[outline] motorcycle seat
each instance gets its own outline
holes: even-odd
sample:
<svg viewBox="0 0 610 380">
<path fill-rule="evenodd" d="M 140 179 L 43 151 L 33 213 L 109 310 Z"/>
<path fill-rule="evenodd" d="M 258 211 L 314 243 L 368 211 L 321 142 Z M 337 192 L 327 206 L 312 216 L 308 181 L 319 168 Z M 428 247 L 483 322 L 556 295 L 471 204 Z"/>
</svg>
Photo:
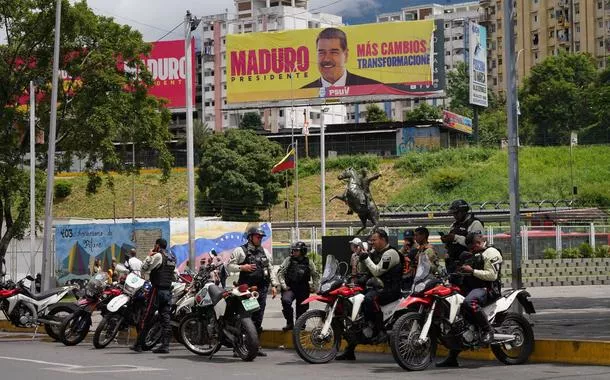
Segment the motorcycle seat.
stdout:
<svg viewBox="0 0 610 380">
<path fill-rule="evenodd" d="M 224 291 L 225 290 L 215 285 L 210 285 L 208 288 L 208 294 L 209 294 L 212 301 L 213 305 L 216 305 L 223 297 Z"/>
<path fill-rule="evenodd" d="M 48 297 L 58 293 L 60 291 L 57 289 L 52 289 L 45 292 L 39 293 L 38 294 L 27 291 L 27 296 L 37 301 L 44 300 L 42 299 L 48 298 Z"/>
</svg>

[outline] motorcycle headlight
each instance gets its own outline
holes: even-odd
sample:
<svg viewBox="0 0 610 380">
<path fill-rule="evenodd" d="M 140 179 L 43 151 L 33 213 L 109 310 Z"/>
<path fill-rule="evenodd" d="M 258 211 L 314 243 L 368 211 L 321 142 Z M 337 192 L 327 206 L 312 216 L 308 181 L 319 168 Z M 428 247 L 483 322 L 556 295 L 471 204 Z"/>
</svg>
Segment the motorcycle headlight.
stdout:
<svg viewBox="0 0 610 380">
<path fill-rule="evenodd" d="M 331 287 L 331 283 L 326 283 L 321 285 L 320 290 L 321 293 L 325 293 L 329 291 L 330 291 Z"/>
<path fill-rule="evenodd" d="M 421 282 L 416 285 L 415 285 L 414 289 L 414 293 L 419 293 L 423 292 L 426 288 L 427 283 L 425 282 Z"/>
</svg>

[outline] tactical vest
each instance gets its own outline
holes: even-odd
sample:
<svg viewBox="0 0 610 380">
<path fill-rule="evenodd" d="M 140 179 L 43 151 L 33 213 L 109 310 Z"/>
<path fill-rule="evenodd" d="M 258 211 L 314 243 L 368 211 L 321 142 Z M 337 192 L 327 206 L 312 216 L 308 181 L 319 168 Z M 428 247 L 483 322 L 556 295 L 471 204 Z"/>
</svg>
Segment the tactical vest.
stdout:
<svg viewBox="0 0 610 380">
<path fill-rule="evenodd" d="M 400 293 L 401 287 L 402 276 L 402 272 L 404 267 L 404 256 L 399 253 L 398 254 L 400 261 L 398 264 L 391 268 L 378 278 L 383 281 L 384 285 L 383 292 L 392 293 Z M 371 257 L 371 259 L 376 265 L 380 262 L 383 255 L 386 251 L 390 249 L 394 249 L 393 247 L 389 246 L 378 254 L 375 258 Z"/>
<path fill-rule="evenodd" d="M 248 244 L 241 246 L 246 256 L 245 260 L 238 265 L 249 264 L 255 264 L 256 268 L 253 272 L 247 272 L 241 271 L 238 280 L 238 284 L 247 284 L 250 286 L 265 286 L 269 284 L 269 275 L 268 271 L 269 261 L 262 247 L 258 247 L 254 250 L 248 250 Z"/>
<path fill-rule="evenodd" d="M 446 244 L 448 260 L 446 264 L 447 270 L 451 273 L 455 271 L 452 267 L 452 262 L 458 260 L 461 253 L 467 249 L 460 244 L 452 242 Z M 455 235 L 462 236 L 466 237 L 468 234 L 468 230 L 470 226 L 476 219 L 473 214 L 470 214 L 462 223 L 455 222 L 450 231 L 450 233 Z"/>
<path fill-rule="evenodd" d="M 156 268 L 151 271 L 150 276 L 150 281 L 153 286 L 159 289 L 166 290 L 171 289 L 172 283 L 174 279 L 174 273 L 176 266 L 176 260 L 174 255 L 164 250 L 161 250 L 162 260 L 162 264 Z"/>
<path fill-rule="evenodd" d="M 495 297 L 501 295 L 501 263 L 497 269 L 498 273 L 497 279 L 493 281 L 486 281 L 478 278 L 474 276 L 465 276 L 463 282 L 463 286 L 469 291 L 473 289 L 480 288 L 487 288 L 491 295 Z M 475 254 L 473 259 L 469 260 L 468 264 L 470 264 L 473 269 L 478 270 L 484 270 L 484 260 L 482 255 L 485 251 Z M 485 248 L 488 249 L 494 247 L 502 256 L 502 252 L 496 247 L 490 245 Z"/>
<path fill-rule="evenodd" d="M 308 287 L 308 283 L 311 278 L 311 272 L 308 257 L 298 258 L 291 257 L 287 268 L 285 277 L 286 283 L 290 288 Z"/>
</svg>

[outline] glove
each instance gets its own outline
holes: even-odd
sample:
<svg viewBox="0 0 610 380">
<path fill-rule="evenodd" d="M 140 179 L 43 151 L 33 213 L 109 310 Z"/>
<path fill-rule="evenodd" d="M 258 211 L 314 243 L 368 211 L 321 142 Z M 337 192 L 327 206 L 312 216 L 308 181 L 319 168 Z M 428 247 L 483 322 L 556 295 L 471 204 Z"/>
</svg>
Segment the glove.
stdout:
<svg viewBox="0 0 610 380">
<path fill-rule="evenodd" d="M 369 256 L 368 252 L 364 252 L 364 253 L 359 254 L 359 260 L 362 261 L 366 260 Z"/>
</svg>

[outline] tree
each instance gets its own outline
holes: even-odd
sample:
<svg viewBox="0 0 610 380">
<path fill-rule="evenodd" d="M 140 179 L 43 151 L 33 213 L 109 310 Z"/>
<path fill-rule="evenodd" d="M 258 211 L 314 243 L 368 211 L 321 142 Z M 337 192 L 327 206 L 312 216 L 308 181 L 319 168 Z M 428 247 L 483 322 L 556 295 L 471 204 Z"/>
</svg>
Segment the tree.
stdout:
<svg viewBox="0 0 610 380">
<path fill-rule="evenodd" d="M 499 147 L 502 139 L 507 138 L 507 118 L 505 110 L 499 108 L 494 110 L 490 110 L 481 114 L 479 121 L 479 141 L 482 146 L 487 147 Z"/>
<path fill-rule="evenodd" d="M 168 129 L 170 114 L 159 100 L 148 95 L 147 88 L 153 82 L 140 57 L 150 51 L 150 46 L 142 41 L 142 35 L 126 26 L 117 25 L 111 18 L 96 16 L 84 2 L 73 4 L 65 0 L 62 5 L 61 49 L 59 66 L 69 77 L 60 82 L 58 96 L 56 150 L 64 152 L 67 157 L 75 156 L 86 159 L 86 169 L 90 179 L 88 191 L 95 192 L 101 182 L 100 174 L 110 169 L 123 172 L 134 168 L 126 166 L 115 143 L 135 140 L 137 150 L 150 149 L 158 151 L 159 165 L 167 178 L 173 159 L 165 144 L 171 138 Z M 0 6 L 0 41 L 6 41 L 0 48 L 0 153 L 0 229 L 3 233 L 0 243 L 0 260 L 5 255 L 10 241 L 14 238 L 22 238 L 28 225 L 29 190 L 27 173 L 21 170 L 19 164 L 28 150 L 28 113 L 20 98 L 27 97 L 28 82 L 35 79 L 39 84 L 37 111 L 38 121 L 37 129 L 48 136 L 55 11 L 55 0 L 12 0 L 9 6 Z M 122 70 L 116 62 L 120 56 L 132 70 Z M 44 191 L 37 191 L 37 205 L 43 205 Z M 45 166 L 47 157 L 40 153 L 39 157 Z M 47 152 L 46 145 L 38 150 Z"/>
<path fill-rule="evenodd" d="M 366 117 L 366 121 L 367 123 L 372 122 L 386 122 L 390 121 L 385 112 L 376 104 L 369 104 L 366 108 L 367 115 Z"/>
<path fill-rule="evenodd" d="M 263 128 L 263 126 L 260 114 L 257 112 L 247 112 L 242 117 L 239 124 L 239 128 L 244 129 L 255 130 L 259 130 Z"/>
<path fill-rule="evenodd" d="M 520 96 L 522 118 L 532 125 L 534 135 L 528 137 L 528 142 L 541 145 L 568 144 L 571 132 L 584 130 L 595 122 L 594 102 L 595 98 L 594 83 L 597 77 L 595 65 L 591 57 L 585 54 L 561 54 L 557 56 L 551 56 L 532 68 L 530 74 L 525 80 Z"/>
<path fill-rule="evenodd" d="M 442 119 L 442 111 L 441 107 L 429 105 L 425 100 L 419 104 L 419 106 L 411 111 L 408 111 L 405 116 L 405 121 L 425 121 Z"/>
<path fill-rule="evenodd" d="M 250 221 L 259 219 L 258 211 L 267 209 L 269 205 L 277 203 L 284 176 L 271 174 L 271 169 L 285 154 L 280 145 L 250 131 L 238 129 L 232 129 L 222 134 L 215 134 L 205 141 L 198 171 L 198 193 L 197 212 L 201 215 L 221 215 L 224 220 L 241 220 Z"/>
<path fill-rule="evenodd" d="M 594 86 L 592 93 L 592 103 L 595 119 L 591 125 L 583 129 L 579 138 L 580 141 L 589 142 L 610 142 L 610 59 L 604 70 L 600 72 Z"/>
<path fill-rule="evenodd" d="M 474 108 L 478 107 L 480 113 L 486 112 L 488 110 L 494 110 L 502 105 L 502 101 L 490 90 L 488 90 L 488 106 L 487 108 L 476 106 L 470 104 L 470 95 L 469 72 L 466 63 L 462 62 L 458 62 L 455 69 L 452 70 L 447 73 L 447 85 L 446 94 L 450 99 L 449 109 L 453 112 L 466 116 L 472 117 L 474 113 Z"/>
</svg>

